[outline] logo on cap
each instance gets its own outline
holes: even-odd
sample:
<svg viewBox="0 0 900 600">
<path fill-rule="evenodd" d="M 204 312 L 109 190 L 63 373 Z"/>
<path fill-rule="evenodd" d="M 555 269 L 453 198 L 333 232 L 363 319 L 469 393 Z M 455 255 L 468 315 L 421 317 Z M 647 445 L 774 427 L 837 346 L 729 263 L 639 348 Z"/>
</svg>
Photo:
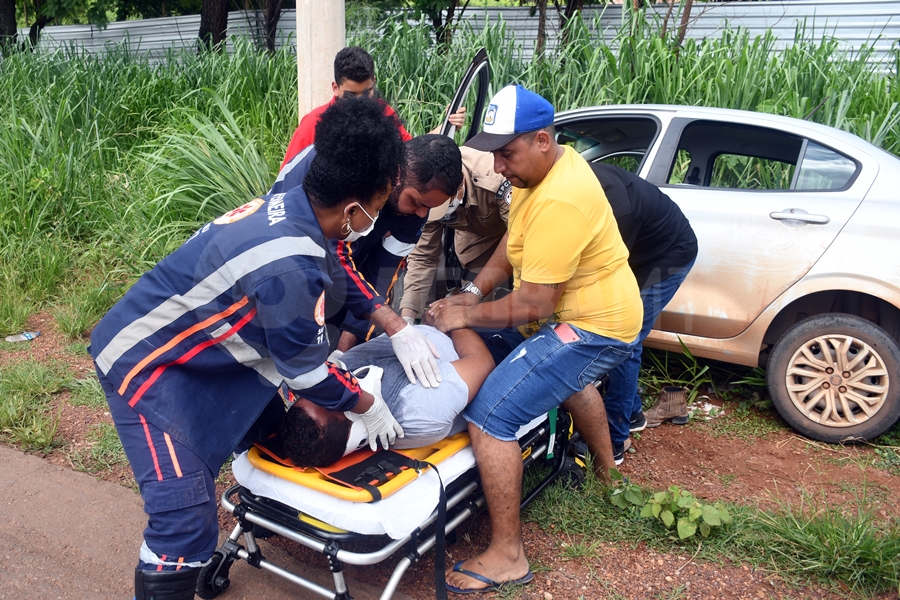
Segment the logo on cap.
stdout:
<svg viewBox="0 0 900 600">
<path fill-rule="evenodd" d="M 495 104 L 490 104 L 488 109 L 484 120 L 484 124 L 489 126 L 494 124 L 496 119 L 497 105 Z"/>
</svg>

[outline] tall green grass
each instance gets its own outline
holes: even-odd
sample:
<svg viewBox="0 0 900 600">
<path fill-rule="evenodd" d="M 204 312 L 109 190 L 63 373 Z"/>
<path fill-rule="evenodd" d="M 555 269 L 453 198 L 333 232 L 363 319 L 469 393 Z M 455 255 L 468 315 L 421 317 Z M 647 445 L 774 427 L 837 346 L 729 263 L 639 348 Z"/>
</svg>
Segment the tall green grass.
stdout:
<svg viewBox="0 0 900 600">
<path fill-rule="evenodd" d="M 48 54 L 16 54 L 0 60 L 0 239 L 0 334 L 21 329 L 30 314 L 51 307 L 73 337 L 86 330 L 128 284 L 181 242 L 193 228 L 266 189 L 273 179 L 297 119 L 296 58 L 290 48 L 268 55 L 239 40 L 232 55 L 169 54 L 157 62 L 116 47 L 97 57 L 72 50 Z M 520 82 L 550 99 L 558 110 L 606 103 L 673 103 L 749 109 L 811 119 L 850 131 L 892 152 L 900 153 L 900 95 L 893 63 L 871 66 L 869 49 L 848 53 L 825 35 L 799 26 L 792 45 L 778 52 L 772 35 L 753 38 L 738 29 L 676 47 L 671 35 L 662 39 L 656 25 L 627 12 L 618 37 L 608 45 L 597 40 L 598 22 L 573 21 L 569 45 L 532 62 L 501 22 L 477 30 L 461 26 L 448 49 L 435 47 L 429 24 L 411 25 L 401 18 L 372 24 L 348 34 L 348 43 L 364 45 L 375 57 L 379 89 L 417 135 L 437 125 L 475 48 L 486 46 L 492 64 L 492 92 L 511 82 Z"/>
</svg>

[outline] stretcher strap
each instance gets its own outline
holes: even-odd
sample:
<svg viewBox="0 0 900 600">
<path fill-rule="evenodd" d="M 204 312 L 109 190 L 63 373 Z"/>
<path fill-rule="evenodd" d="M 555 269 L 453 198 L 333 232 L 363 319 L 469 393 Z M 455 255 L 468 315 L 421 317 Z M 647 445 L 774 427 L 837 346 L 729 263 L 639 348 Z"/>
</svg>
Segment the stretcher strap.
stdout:
<svg viewBox="0 0 900 600">
<path fill-rule="evenodd" d="M 550 435 L 547 447 L 546 459 L 548 460 L 554 458 L 554 449 L 556 440 L 558 408 L 555 407 L 548 412 L 549 427 L 550 429 Z"/>
<path fill-rule="evenodd" d="M 417 472 L 429 467 L 435 471 L 439 481 L 439 494 L 438 513 L 435 525 L 435 584 L 436 600 L 447 600 L 446 573 L 446 528 L 447 500 L 446 491 L 440 473 L 435 465 L 426 461 L 414 461 Z"/>
<path fill-rule="evenodd" d="M 348 486 L 356 490 L 365 489 L 372 497 L 372 501 L 379 501 L 382 497 L 378 486 L 385 483 L 406 469 L 415 467 L 419 461 L 392 450 L 380 450 L 375 452 L 367 451 L 358 451 L 348 455 L 330 467 L 316 468 L 320 473 L 329 479 Z"/>
</svg>

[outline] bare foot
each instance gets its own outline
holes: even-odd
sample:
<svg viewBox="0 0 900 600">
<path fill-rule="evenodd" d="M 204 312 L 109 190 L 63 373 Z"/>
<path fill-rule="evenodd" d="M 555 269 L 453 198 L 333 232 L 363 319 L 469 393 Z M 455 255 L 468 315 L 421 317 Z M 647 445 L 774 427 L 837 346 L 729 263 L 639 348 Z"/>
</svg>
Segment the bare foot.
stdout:
<svg viewBox="0 0 900 600">
<path fill-rule="evenodd" d="M 460 571 L 466 571 L 480 575 L 493 583 L 498 584 L 510 582 L 527 583 L 530 579 L 530 572 L 527 560 L 523 554 L 519 553 L 517 558 L 504 558 L 494 553 L 488 548 L 485 552 L 473 558 L 457 564 L 446 572 L 446 580 L 449 585 L 463 590 L 476 589 L 484 589 L 491 586 L 489 584 L 467 575 Z"/>
</svg>

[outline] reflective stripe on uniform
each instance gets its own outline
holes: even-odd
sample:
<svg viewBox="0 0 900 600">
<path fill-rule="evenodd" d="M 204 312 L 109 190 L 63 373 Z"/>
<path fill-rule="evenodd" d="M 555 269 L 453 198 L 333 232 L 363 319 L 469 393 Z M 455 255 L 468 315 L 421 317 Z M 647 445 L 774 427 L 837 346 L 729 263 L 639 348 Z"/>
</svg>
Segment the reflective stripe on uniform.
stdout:
<svg viewBox="0 0 900 600">
<path fill-rule="evenodd" d="M 414 243 L 409 243 L 401 242 L 392 236 L 388 236 L 383 239 L 382 244 L 385 250 L 394 255 L 402 258 L 408 256 L 417 245 Z"/>
<path fill-rule="evenodd" d="M 274 189 L 275 185 L 284 180 L 287 175 L 294 169 L 296 165 L 306 157 L 314 147 L 314 145 L 310 145 L 305 148 L 280 170 L 272 189 Z"/>
<path fill-rule="evenodd" d="M 187 313 L 207 304 L 231 288 L 238 280 L 261 267 L 293 255 L 324 257 L 326 251 L 307 236 L 274 239 L 259 245 L 231 259 L 184 294 L 172 296 L 149 313 L 137 319 L 122 329 L 97 356 L 95 360 L 102 373 L 107 374 L 116 361 L 144 339 L 159 331 Z"/>
<path fill-rule="evenodd" d="M 284 378 L 284 382 L 293 390 L 298 391 L 315 386 L 327 378 L 329 374 L 329 370 L 327 364 L 323 364 L 308 372 L 291 379 Z"/>
<path fill-rule="evenodd" d="M 272 359 L 262 357 L 257 350 L 247 343 L 238 333 L 223 340 L 219 346 L 230 353 L 236 361 L 257 371 L 267 381 L 276 386 L 281 384 L 283 378 L 278 372 Z M 226 324 L 212 333 L 212 337 L 218 337 L 227 331 L 230 326 Z"/>
</svg>

